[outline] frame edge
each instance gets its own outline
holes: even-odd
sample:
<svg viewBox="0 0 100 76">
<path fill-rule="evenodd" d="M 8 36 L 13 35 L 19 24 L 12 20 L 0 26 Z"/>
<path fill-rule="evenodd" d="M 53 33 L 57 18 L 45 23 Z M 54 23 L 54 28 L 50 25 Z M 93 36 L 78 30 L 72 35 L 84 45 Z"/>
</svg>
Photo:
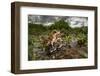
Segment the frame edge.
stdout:
<svg viewBox="0 0 100 76">
<path fill-rule="evenodd" d="M 11 3 L 11 72 L 14 73 L 15 73 L 15 3 Z"/>
</svg>

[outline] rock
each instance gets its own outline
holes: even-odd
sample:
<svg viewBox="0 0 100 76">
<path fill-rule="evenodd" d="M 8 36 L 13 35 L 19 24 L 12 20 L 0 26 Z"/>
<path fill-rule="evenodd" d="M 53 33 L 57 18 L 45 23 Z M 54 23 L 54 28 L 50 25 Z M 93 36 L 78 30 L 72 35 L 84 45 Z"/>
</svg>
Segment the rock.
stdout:
<svg viewBox="0 0 100 76">
<path fill-rule="evenodd" d="M 73 39 L 70 43 L 71 48 L 76 48 L 78 44 L 78 43 L 77 39 Z"/>
</svg>

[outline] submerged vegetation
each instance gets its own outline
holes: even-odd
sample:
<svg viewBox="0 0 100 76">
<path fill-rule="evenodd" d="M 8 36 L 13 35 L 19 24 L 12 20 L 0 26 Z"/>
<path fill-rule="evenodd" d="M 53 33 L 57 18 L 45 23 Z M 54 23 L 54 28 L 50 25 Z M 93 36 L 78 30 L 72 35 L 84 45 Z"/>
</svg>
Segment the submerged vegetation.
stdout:
<svg viewBox="0 0 100 76">
<path fill-rule="evenodd" d="M 43 24 L 34 24 L 28 23 L 28 59 L 31 60 L 42 60 L 59 59 L 65 59 L 82 58 L 87 58 L 88 54 L 88 50 L 87 48 L 88 42 L 87 40 L 88 28 L 87 26 L 77 27 L 72 28 L 69 23 L 64 21 L 65 20 L 58 20 L 60 21 L 56 21 L 55 23 L 48 26 L 44 26 Z M 55 39 L 54 37 L 55 35 Z"/>
</svg>

